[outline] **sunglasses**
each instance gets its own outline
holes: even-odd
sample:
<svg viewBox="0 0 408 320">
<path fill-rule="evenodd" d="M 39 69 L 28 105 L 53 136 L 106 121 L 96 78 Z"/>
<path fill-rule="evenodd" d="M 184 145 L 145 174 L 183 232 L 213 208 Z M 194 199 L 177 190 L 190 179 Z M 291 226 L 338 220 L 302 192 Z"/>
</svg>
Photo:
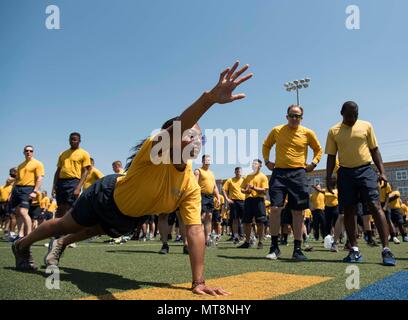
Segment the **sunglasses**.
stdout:
<svg viewBox="0 0 408 320">
<path fill-rule="evenodd" d="M 25 149 L 27 150 L 24 150 L 24 152 L 28 152 L 33 153 L 33 150 L 29 149 Z"/>
<path fill-rule="evenodd" d="M 288 114 L 288 117 L 292 119 L 303 119 L 303 115 L 295 114 Z"/>
</svg>

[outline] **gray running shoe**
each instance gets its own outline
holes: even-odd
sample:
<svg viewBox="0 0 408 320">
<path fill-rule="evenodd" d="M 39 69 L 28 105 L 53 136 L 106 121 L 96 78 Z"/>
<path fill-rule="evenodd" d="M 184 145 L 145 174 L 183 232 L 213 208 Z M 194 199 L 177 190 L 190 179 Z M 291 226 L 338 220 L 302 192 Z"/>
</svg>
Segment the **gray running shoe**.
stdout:
<svg viewBox="0 0 408 320">
<path fill-rule="evenodd" d="M 50 243 L 49 247 L 49 251 L 45 257 L 44 260 L 45 265 L 48 266 L 52 265 L 54 266 L 58 266 L 59 262 L 60 259 L 65 249 L 65 246 L 61 245 L 58 241 L 58 239 L 56 239 L 51 242 Z"/>
<path fill-rule="evenodd" d="M 21 239 L 17 240 L 12 243 L 12 251 L 15 257 L 16 267 L 17 270 L 26 271 L 34 271 L 38 269 L 34 262 L 32 255 L 31 248 L 32 247 L 24 248 L 19 248 L 19 244 Z"/>
</svg>

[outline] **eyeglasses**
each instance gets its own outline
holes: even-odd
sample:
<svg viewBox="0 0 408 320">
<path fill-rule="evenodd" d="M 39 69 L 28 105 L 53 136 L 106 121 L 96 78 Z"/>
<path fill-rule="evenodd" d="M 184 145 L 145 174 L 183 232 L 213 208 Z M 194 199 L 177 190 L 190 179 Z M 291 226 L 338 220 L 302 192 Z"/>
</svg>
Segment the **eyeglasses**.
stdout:
<svg viewBox="0 0 408 320">
<path fill-rule="evenodd" d="M 24 152 L 28 152 L 33 153 L 33 150 L 29 149 L 25 149 L 27 150 L 24 150 Z"/>
<path fill-rule="evenodd" d="M 303 115 L 295 114 L 288 114 L 288 117 L 292 119 L 303 119 Z"/>
</svg>

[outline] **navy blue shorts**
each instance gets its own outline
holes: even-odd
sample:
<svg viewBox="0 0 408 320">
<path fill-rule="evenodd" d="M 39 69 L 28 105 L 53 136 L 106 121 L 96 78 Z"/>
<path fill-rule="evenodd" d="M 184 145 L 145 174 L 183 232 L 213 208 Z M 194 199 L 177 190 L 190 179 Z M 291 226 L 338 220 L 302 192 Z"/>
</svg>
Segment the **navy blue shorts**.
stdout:
<svg viewBox="0 0 408 320">
<path fill-rule="evenodd" d="M 98 180 L 82 194 L 74 204 L 71 214 L 74 220 L 80 225 L 86 227 L 90 227 L 100 225 L 107 235 L 113 238 L 115 238 L 134 231 L 139 223 L 140 219 L 139 217 L 132 217 L 124 215 L 118 208 L 113 197 L 117 177 L 122 176 L 118 174 L 112 174 L 104 177 Z"/>
<path fill-rule="evenodd" d="M 0 202 L 0 218 L 8 216 L 8 206 L 7 202 Z"/>
<path fill-rule="evenodd" d="M 245 208 L 245 212 L 244 217 L 242 221 L 242 223 L 252 223 L 253 218 L 255 218 L 256 223 L 264 223 L 266 219 L 265 199 L 261 197 L 250 197 L 252 198 L 247 198 L 244 203 Z"/>
<path fill-rule="evenodd" d="M 233 204 L 229 204 L 230 212 L 230 218 L 233 219 L 243 219 L 245 211 L 244 200 L 233 200 Z"/>
<path fill-rule="evenodd" d="M 38 204 L 37 206 L 30 206 L 28 214 L 32 220 L 39 220 L 41 215 L 41 208 Z"/>
<path fill-rule="evenodd" d="M 390 209 L 390 219 L 393 223 L 393 224 L 397 226 L 405 223 L 404 222 L 403 216 L 400 209 Z"/>
<path fill-rule="evenodd" d="M 58 205 L 65 204 L 71 205 L 71 207 L 76 200 L 77 200 L 74 195 L 74 192 L 78 185 L 80 181 L 79 179 L 74 178 L 72 179 L 58 179 L 56 185 L 56 200 Z"/>
<path fill-rule="evenodd" d="M 358 202 L 367 203 L 379 203 L 380 197 L 378 186 L 378 177 L 377 175 L 370 165 L 366 165 L 356 168 L 348 168 L 340 167 L 338 171 L 337 185 L 338 187 L 339 201 L 344 208 L 356 205 Z"/>
<path fill-rule="evenodd" d="M 178 228 L 179 226 L 179 221 L 177 215 L 177 213 L 175 212 L 173 212 L 169 214 L 168 219 L 168 224 L 169 226 L 173 226 L 175 223 L 175 227 Z"/>
<path fill-rule="evenodd" d="M 201 196 L 202 213 L 212 213 L 214 209 L 214 196 L 212 193 L 211 195 L 205 194 L 202 193 Z"/>
<path fill-rule="evenodd" d="M 212 216 L 212 222 L 215 223 L 221 223 L 221 211 L 219 210 L 214 210 Z"/>
<path fill-rule="evenodd" d="M 15 186 L 13 189 L 10 201 L 10 208 L 15 208 L 19 206 L 21 208 L 29 209 L 31 204 L 31 201 L 29 196 L 34 190 L 34 186 Z"/>
<path fill-rule="evenodd" d="M 309 199 L 308 184 L 306 176 L 306 171 L 304 168 L 292 169 L 286 169 L 278 168 L 273 170 L 273 172 L 269 182 L 269 191 L 271 206 L 276 207 L 283 207 L 287 195 L 288 197 L 288 207 L 293 210 L 304 210 L 309 208 Z"/>
<path fill-rule="evenodd" d="M 43 215 L 43 219 L 46 220 L 51 220 L 53 217 L 53 213 L 48 211 Z"/>
<path fill-rule="evenodd" d="M 286 206 L 282 209 L 281 214 L 281 225 L 292 225 L 293 219 L 291 209 L 290 209 Z"/>
</svg>

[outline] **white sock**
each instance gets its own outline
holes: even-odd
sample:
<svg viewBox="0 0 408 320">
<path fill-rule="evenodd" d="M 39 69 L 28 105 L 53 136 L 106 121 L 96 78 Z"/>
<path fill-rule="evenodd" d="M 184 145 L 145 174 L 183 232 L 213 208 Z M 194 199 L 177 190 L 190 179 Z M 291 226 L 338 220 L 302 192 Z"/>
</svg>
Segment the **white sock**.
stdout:
<svg viewBox="0 0 408 320">
<path fill-rule="evenodd" d="M 357 246 L 353 247 L 355 246 L 352 247 L 353 251 L 358 252 L 359 250 Z"/>
</svg>

